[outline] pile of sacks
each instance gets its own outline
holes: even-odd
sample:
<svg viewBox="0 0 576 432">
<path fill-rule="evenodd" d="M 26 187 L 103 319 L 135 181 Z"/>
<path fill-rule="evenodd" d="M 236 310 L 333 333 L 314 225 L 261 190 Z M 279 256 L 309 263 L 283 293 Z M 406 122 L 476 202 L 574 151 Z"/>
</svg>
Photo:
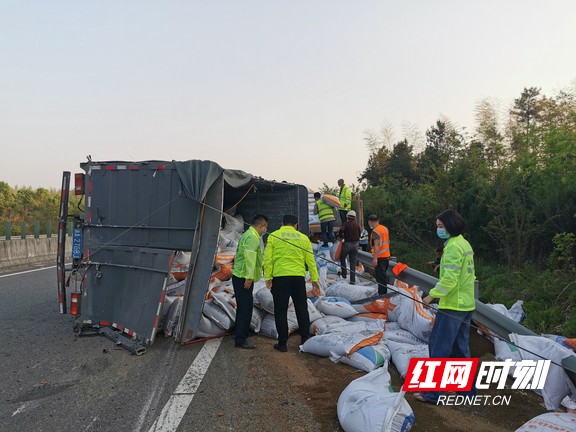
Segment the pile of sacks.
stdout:
<svg viewBox="0 0 576 432">
<path fill-rule="evenodd" d="M 527 360 L 539 360 L 548 359 L 552 360 L 545 385 L 543 390 L 534 390 L 537 394 L 542 395 L 547 410 L 557 410 L 561 405 L 570 410 L 576 410 L 576 403 L 572 398 L 576 396 L 576 388 L 563 368 L 559 366 L 564 361 L 569 358 L 576 357 L 576 338 L 571 339 L 564 336 L 545 334 L 538 336 L 533 336 L 509 334 L 510 343 L 506 341 L 479 323 L 474 323 L 480 328 L 478 332 L 493 342 L 496 359 L 501 361 L 508 360 L 516 361 Z M 522 306 L 524 301 L 518 300 L 509 308 L 502 304 L 486 304 L 491 308 L 510 319 L 519 323 L 523 321 L 526 315 Z M 515 368 L 509 369 L 509 375 L 513 377 Z"/>
<path fill-rule="evenodd" d="M 225 221 L 224 228 L 220 231 L 217 251 L 213 265 L 213 270 L 206 296 L 199 328 L 196 335 L 200 337 L 209 337 L 224 334 L 234 326 L 236 309 L 234 298 L 234 292 L 231 282 L 232 273 L 237 246 L 244 230 L 244 222 L 241 215 L 233 216 L 224 214 Z M 168 337 L 178 338 L 179 323 L 189 268 L 190 253 L 178 251 L 174 257 L 165 296 L 162 319 L 159 328 Z M 254 311 L 252 327 L 259 330 L 261 323 L 261 313 Z"/>
<path fill-rule="evenodd" d="M 363 281 L 359 276 L 355 286 L 337 275 L 340 265 L 332 260 L 328 249 L 316 247 L 316 260 L 320 274 L 319 288 L 314 288 L 309 278 L 306 284 L 311 338 L 300 346 L 301 351 L 329 358 L 336 363 L 343 363 L 369 373 L 362 379 L 354 380 L 342 394 L 338 404 L 338 411 L 346 431 L 373 430 L 373 425 L 382 423 L 389 426 L 377 430 L 408 431 L 414 421 L 414 415 L 402 393 L 394 393 L 389 385 L 373 388 L 374 382 L 389 382 L 388 365 L 390 360 L 404 377 L 411 357 L 428 357 L 428 341 L 434 321 L 434 313 L 413 300 L 422 300 L 417 288 L 398 281 L 388 289 L 391 295 L 385 298 L 375 298 L 378 293 L 377 284 Z M 237 245 L 244 226 L 240 218 L 227 218 L 227 225 L 221 232 L 212 276 L 206 297 L 200 325 L 196 335 L 200 337 L 218 336 L 231 330 L 235 323 L 236 309 L 233 288 L 230 281 Z M 186 279 L 180 279 L 183 273 L 187 274 L 186 254 L 176 254 L 173 271 L 174 280 L 167 288 L 164 334 L 176 337 Z M 262 280 L 254 285 L 254 306 L 250 328 L 255 332 L 274 339 L 278 337 L 274 317 L 274 304 L 271 292 Z M 291 304 L 288 310 L 289 333 L 299 329 L 294 308 Z M 354 401 L 362 391 L 367 395 L 361 400 Z M 359 274 L 364 272 L 361 264 L 357 269 Z M 373 410 L 373 416 L 365 413 Z"/>
<path fill-rule="evenodd" d="M 576 403 L 573 399 L 576 395 L 576 388 L 562 367 L 558 366 L 564 360 L 570 357 L 576 357 L 576 338 L 571 339 L 564 336 L 545 334 L 538 336 L 529 336 L 513 334 L 509 335 L 510 342 L 503 340 L 496 334 L 480 323 L 474 323 L 479 328 L 478 333 L 482 335 L 494 343 L 494 352 L 497 360 L 510 360 L 514 361 L 527 360 L 538 360 L 549 359 L 558 365 L 551 364 L 546 383 L 543 390 L 533 390 L 543 397 L 546 408 L 550 410 L 557 410 L 561 405 L 570 410 L 576 410 Z M 523 307 L 523 300 L 518 300 L 509 308 L 500 303 L 487 305 L 502 315 L 518 323 L 522 322 L 526 316 Z M 509 375 L 513 378 L 515 368 L 510 368 Z"/>
</svg>

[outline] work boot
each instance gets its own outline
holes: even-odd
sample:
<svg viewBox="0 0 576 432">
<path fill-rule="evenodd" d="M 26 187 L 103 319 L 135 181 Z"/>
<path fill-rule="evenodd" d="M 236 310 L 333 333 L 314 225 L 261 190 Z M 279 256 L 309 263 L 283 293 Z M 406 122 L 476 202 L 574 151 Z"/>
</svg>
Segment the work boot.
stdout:
<svg viewBox="0 0 576 432">
<path fill-rule="evenodd" d="M 287 347 L 288 346 L 277 343 L 279 344 L 274 344 L 273 348 L 281 352 L 287 352 Z"/>
<path fill-rule="evenodd" d="M 256 347 L 256 345 L 251 342 L 252 341 L 247 340 L 246 341 L 240 344 L 236 344 L 235 346 L 236 348 L 251 349 L 255 349 Z"/>
</svg>

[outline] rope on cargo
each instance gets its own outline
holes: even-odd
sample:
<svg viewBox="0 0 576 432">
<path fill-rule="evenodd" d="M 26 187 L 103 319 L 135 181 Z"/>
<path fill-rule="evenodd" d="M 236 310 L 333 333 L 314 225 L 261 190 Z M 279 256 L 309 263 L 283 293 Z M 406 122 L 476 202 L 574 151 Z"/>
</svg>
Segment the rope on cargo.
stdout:
<svg viewBox="0 0 576 432">
<path fill-rule="evenodd" d="M 240 199 L 239 201 L 238 201 L 233 205 L 228 208 L 229 209 L 224 210 L 224 212 L 228 212 L 229 211 L 233 208 L 235 207 L 243 201 L 252 189 L 255 189 L 255 185 L 253 182 L 246 192 Z"/>
</svg>

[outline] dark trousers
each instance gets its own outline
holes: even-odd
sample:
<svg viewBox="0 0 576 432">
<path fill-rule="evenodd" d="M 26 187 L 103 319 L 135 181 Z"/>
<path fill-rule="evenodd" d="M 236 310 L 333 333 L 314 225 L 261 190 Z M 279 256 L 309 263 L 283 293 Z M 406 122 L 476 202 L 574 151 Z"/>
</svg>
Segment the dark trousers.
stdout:
<svg viewBox="0 0 576 432">
<path fill-rule="evenodd" d="M 341 210 L 340 208 L 339 213 L 341 221 L 341 225 L 343 225 L 347 220 L 347 214 L 349 210 Z"/>
<path fill-rule="evenodd" d="M 282 276 L 273 278 L 271 291 L 273 296 L 274 304 L 274 311 L 276 328 L 278 333 L 278 340 L 280 345 L 286 345 L 288 338 L 288 327 L 287 314 L 290 296 L 292 298 L 296 314 L 299 327 L 299 332 L 302 338 L 309 338 L 309 334 L 310 320 L 308 312 L 305 282 L 305 278 L 301 276 Z"/>
<path fill-rule="evenodd" d="M 378 262 L 376 267 L 374 270 L 374 275 L 378 284 L 378 293 L 381 295 L 387 293 L 387 278 L 386 274 L 388 269 L 389 263 L 389 258 L 378 258 Z"/>
<path fill-rule="evenodd" d="M 349 242 L 345 241 L 342 245 L 340 260 L 342 277 L 346 278 L 347 274 L 346 263 L 346 257 L 348 257 L 350 268 L 350 282 L 355 284 L 355 275 L 356 267 L 358 252 L 358 242 Z"/>
<path fill-rule="evenodd" d="M 469 338 L 470 332 L 470 321 L 474 311 L 464 312 L 445 309 L 440 309 L 436 315 L 429 341 L 429 352 L 430 358 L 470 358 Z M 441 392 L 422 392 L 422 396 L 433 402 L 437 402 Z M 458 393 L 464 396 L 473 396 L 477 393 L 474 385 L 471 391 Z"/>
<path fill-rule="evenodd" d="M 253 288 L 254 284 L 248 289 L 244 288 L 245 278 L 239 278 L 233 275 L 232 278 L 232 282 L 235 294 L 236 306 L 235 339 L 235 345 L 242 345 L 248 338 L 253 309 Z"/>
<path fill-rule="evenodd" d="M 334 242 L 335 240 L 334 227 L 334 220 L 329 221 L 321 222 L 321 231 L 323 243 L 323 246 L 328 246 L 328 242 Z"/>
</svg>

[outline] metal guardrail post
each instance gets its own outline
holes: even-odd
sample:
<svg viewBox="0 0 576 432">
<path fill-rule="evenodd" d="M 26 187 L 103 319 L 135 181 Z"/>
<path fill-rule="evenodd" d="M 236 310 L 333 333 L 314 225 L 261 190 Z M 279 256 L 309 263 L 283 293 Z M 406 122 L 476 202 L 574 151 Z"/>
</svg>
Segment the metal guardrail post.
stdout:
<svg viewBox="0 0 576 432">
<path fill-rule="evenodd" d="M 34 237 L 35 239 L 39 239 L 40 235 L 40 224 L 37 220 L 35 223 L 34 221 Z"/>
<path fill-rule="evenodd" d="M 46 234 L 47 238 L 51 238 L 52 234 L 52 226 L 51 222 L 47 222 L 46 229 Z"/>
<path fill-rule="evenodd" d="M 21 233 L 20 235 L 21 239 L 26 239 L 27 232 L 26 231 L 26 222 L 22 222 L 21 225 Z"/>
<path fill-rule="evenodd" d="M 5 239 L 7 240 L 11 240 L 11 221 L 7 221 L 5 225 Z"/>
</svg>

